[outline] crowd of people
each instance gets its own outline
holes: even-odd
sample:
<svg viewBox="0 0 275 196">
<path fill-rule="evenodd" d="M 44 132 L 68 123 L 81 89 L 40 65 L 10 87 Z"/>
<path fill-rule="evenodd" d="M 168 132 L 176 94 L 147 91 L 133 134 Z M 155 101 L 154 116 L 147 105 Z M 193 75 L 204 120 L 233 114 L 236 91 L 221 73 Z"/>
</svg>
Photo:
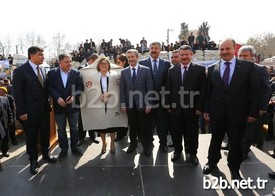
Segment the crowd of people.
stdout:
<svg viewBox="0 0 275 196">
<path fill-rule="evenodd" d="M 215 170 L 221 157 L 221 147 L 224 136 L 228 137 L 228 165 L 232 178 L 238 180 L 242 179 L 239 172 L 242 161 L 248 157 L 250 146 L 254 144 L 261 150 L 264 143 L 263 124 L 269 123 L 268 140 L 274 139 L 272 123 L 275 103 L 275 83 L 273 70 L 254 63 L 256 51 L 252 46 L 244 46 L 239 49 L 238 57 L 235 57 L 235 40 L 228 38 L 221 42 L 218 49 L 221 60 L 207 69 L 192 62 L 193 53 L 192 39 L 189 44 L 184 44 L 172 52 L 171 62 L 161 58 L 162 44 L 158 42 L 152 42 L 149 46 L 143 39 L 141 52 L 149 51 L 149 57 L 139 61 L 139 50 L 131 47 L 112 57 L 116 65 L 111 64 L 109 53 L 109 48 L 111 40 L 105 44 L 101 44 L 102 55 L 98 55 L 92 40 L 82 47 L 79 51 L 90 51 L 86 64 L 81 66 L 78 70 L 72 69 L 71 61 L 73 57 L 67 54 L 59 55 L 58 66 L 48 72 L 47 77 L 43 73 L 39 66 L 44 62 L 43 48 L 33 46 L 28 49 L 28 62 L 14 70 L 12 93 L 14 97 L 17 115 L 26 133 L 26 144 L 30 162 L 30 174 L 38 174 L 38 160 L 37 138 L 39 135 L 43 159 L 51 163 L 66 159 L 69 147 L 74 155 L 83 156 L 81 146 L 86 136 L 86 130 L 92 141 L 99 144 L 95 136 L 100 135 L 102 142 L 101 155 L 107 152 L 106 132 L 111 136 L 110 153 L 115 154 L 115 142 L 120 140 L 129 135 L 130 143 L 126 153 L 134 153 L 140 141 L 143 147 L 143 154 L 150 158 L 153 145 L 153 135 L 155 129 L 159 140 L 159 148 L 163 153 L 167 153 L 169 147 L 174 146 L 174 152 L 171 157 L 171 161 L 175 162 L 181 158 L 183 151 L 187 159 L 195 166 L 199 164 L 197 154 L 199 142 L 199 132 L 203 130 L 203 125 L 198 123 L 203 120 L 210 128 L 212 135 L 208 152 L 208 161 L 202 171 L 206 175 Z M 61 151 L 57 158 L 51 155 L 49 149 L 49 118 L 51 107 L 48 97 L 51 97 L 57 126 L 57 130 Z M 4 128 L 1 134 L 2 144 L 6 144 L 5 140 L 9 134 L 7 124 L 2 122 Z M 95 103 L 99 108 L 89 107 L 89 98 L 99 95 Z M 108 105 L 114 102 L 114 91 L 119 95 L 119 104 L 112 108 Z M 66 123 L 68 119 L 70 130 L 70 143 L 66 131 Z M 170 132 L 173 143 L 167 144 L 167 137 Z M 97 94 L 89 94 L 98 86 Z M 85 94 L 87 103 L 83 103 L 82 95 Z M 270 177 L 275 179 L 275 172 L 270 172 Z M 3 154 L 7 154 L 6 149 L 1 147 Z M 94 116 L 89 116 L 89 112 L 93 112 Z M 2 112 L 8 115 L 7 110 Z M 130 41 L 126 39 L 124 44 Z"/>
<path fill-rule="evenodd" d="M 99 54 L 103 53 L 105 56 L 109 57 L 110 60 L 115 59 L 118 55 L 122 53 L 126 53 L 130 49 L 136 49 L 139 53 L 143 54 L 150 51 L 147 42 L 147 40 L 143 37 L 138 44 L 132 44 L 130 40 L 126 39 L 119 38 L 120 45 L 113 45 L 113 38 L 106 42 L 104 38 L 98 47 L 92 39 L 88 40 L 87 38 L 84 44 L 80 44 L 78 50 L 73 50 L 71 54 L 72 56 L 72 60 L 78 62 L 82 63 L 84 59 L 87 59 L 91 54 L 95 53 L 99 53 Z M 179 49 L 183 45 L 188 45 L 192 48 L 193 54 L 198 50 L 217 50 L 217 44 L 213 41 L 210 40 L 208 33 L 200 31 L 196 37 L 195 37 L 191 31 L 190 34 L 187 38 L 187 40 L 184 39 L 180 41 L 175 41 L 175 43 L 169 43 L 167 46 L 163 41 L 161 44 L 161 51 L 168 51 L 166 52 L 173 51 Z"/>
</svg>

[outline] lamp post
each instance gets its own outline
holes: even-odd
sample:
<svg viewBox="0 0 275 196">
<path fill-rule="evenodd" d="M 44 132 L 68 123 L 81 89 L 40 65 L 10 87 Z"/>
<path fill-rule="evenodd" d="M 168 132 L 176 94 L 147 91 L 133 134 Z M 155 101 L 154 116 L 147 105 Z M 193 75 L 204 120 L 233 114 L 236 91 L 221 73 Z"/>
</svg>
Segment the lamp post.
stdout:
<svg viewBox="0 0 275 196">
<path fill-rule="evenodd" d="M 170 32 L 174 31 L 171 29 L 167 29 L 167 41 L 166 39 L 167 43 L 167 48 L 169 46 L 169 42 Z"/>
</svg>

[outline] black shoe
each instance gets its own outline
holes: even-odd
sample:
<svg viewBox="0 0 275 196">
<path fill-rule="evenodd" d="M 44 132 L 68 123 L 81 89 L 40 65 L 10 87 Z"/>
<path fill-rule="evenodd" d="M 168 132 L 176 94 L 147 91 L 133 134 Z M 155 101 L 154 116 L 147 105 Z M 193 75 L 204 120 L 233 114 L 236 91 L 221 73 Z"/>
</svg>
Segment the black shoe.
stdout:
<svg viewBox="0 0 275 196">
<path fill-rule="evenodd" d="M 275 154 L 272 154 L 271 157 L 275 159 Z"/>
<path fill-rule="evenodd" d="M 150 157 L 150 153 L 151 155 L 149 148 L 144 148 L 143 151 L 145 156 Z"/>
<path fill-rule="evenodd" d="M 73 155 L 79 156 L 83 156 L 83 153 L 81 149 L 77 148 L 76 148 L 72 150 Z"/>
<path fill-rule="evenodd" d="M 91 141 L 96 144 L 99 144 L 99 141 L 95 139 L 90 138 Z"/>
<path fill-rule="evenodd" d="M 189 160 L 193 165 L 198 165 L 199 161 L 197 156 L 195 155 L 190 155 Z"/>
<path fill-rule="evenodd" d="M 30 172 L 33 176 L 34 175 L 38 173 L 38 164 L 36 160 L 34 160 L 30 162 Z"/>
<path fill-rule="evenodd" d="M 42 159 L 50 163 L 56 163 L 57 162 L 57 158 L 51 155 L 46 155 L 42 157 Z"/>
<path fill-rule="evenodd" d="M 168 144 L 168 147 L 174 147 L 174 145 L 172 141 Z"/>
<path fill-rule="evenodd" d="M 67 151 L 61 151 L 58 156 L 58 161 L 60 161 L 64 160 L 67 156 Z"/>
<path fill-rule="evenodd" d="M 232 180 L 236 180 L 241 181 L 242 179 L 242 178 L 239 173 L 238 171 L 231 171 L 231 178 Z"/>
<path fill-rule="evenodd" d="M 213 164 L 207 163 L 206 164 L 203 168 L 203 174 L 208 175 L 206 174 L 210 174 L 217 166 Z"/>
<path fill-rule="evenodd" d="M 160 144 L 160 146 L 159 147 L 162 152 L 167 153 L 168 149 L 167 145 Z"/>
<path fill-rule="evenodd" d="M 2 152 L 2 155 L 5 157 L 9 157 L 10 156 L 10 152 L 6 151 L 8 152 Z"/>
<path fill-rule="evenodd" d="M 271 179 L 275 179 L 275 172 L 271 172 L 268 174 Z"/>
<path fill-rule="evenodd" d="M 126 152 L 129 153 L 131 153 L 138 147 L 134 145 L 130 145 L 127 150 Z"/>
<path fill-rule="evenodd" d="M 178 160 L 181 156 L 181 153 L 174 152 L 171 157 L 171 161 L 174 162 Z"/>
<path fill-rule="evenodd" d="M 18 145 L 18 142 L 15 140 L 13 140 L 11 141 L 13 145 Z"/>
<path fill-rule="evenodd" d="M 79 139 L 77 145 L 77 146 L 81 146 L 83 143 L 84 139 Z"/>
</svg>

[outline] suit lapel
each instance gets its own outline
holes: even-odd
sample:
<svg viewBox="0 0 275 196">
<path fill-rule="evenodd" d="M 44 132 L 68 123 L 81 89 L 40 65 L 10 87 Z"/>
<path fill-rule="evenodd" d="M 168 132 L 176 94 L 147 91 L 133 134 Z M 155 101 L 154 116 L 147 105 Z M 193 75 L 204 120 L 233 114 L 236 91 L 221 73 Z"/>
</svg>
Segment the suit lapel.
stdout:
<svg viewBox="0 0 275 196">
<path fill-rule="evenodd" d="M 228 88 L 230 88 L 231 84 L 233 86 L 235 81 L 238 80 L 235 78 L 240 78 L 241 76 L 239 69 L 240 71 L 239 67 L 240 69 L 240 60 L 239 62 L 237 58 L 236 61 L 236 62 L 233 74 L 230 82 Z"/>
<path fill-rule="evenodd" d="M 42 86 L 38 78 L 38 77 L 34 71 L 29 63 L 28 63 L 26 67 L 27 67 L 27 69 L 31 76 L 35 78 L 35 79 L 41 86 L 42 88 Z M 45 79 L 43 76 L 44 82 L 45 84 Z"/>
<path fill-rule="evenodd" d="M 143 70 L 143 67 L 142 69 L 141 65 L 138 66 L 137 76 L 135 81 L 135 85 L 139 79 L 140 80 Z"/>
<path fill-rule="evenodd" d="M 225 88 L 222 78 L 220 72 L 220 67 L 221 61 L 217 62 L 219 63 L 214 64 L 214 75 L 216 79 L 214 80 L 219 82 L 217 83 L 224 87 Z"/>
<path fill-rule="evenodd" d="M 58 80 L 57 83 L 58 81 L 57 85 L 58 83 L 64 88 L 65 88 L 63 84 L 63 81 L 62 80 L 60 68 L 58 68 L 56 72 L 57 77 L 55 78 Z"/>
<path fill-rule="evenodd" d="M 157 75 L 157 78 L 161 78 L 163 72 L 164 66 L 164 60 L 159 58 L 159 63 Z"/>
</svg>

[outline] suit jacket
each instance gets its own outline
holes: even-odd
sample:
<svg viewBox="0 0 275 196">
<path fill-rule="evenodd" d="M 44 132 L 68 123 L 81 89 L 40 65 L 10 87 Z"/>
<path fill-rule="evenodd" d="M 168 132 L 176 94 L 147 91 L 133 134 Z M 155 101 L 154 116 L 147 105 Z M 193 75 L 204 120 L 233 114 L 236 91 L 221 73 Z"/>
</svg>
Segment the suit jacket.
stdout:
<svg viewBox="0 0 275 196">
<path fill-rule="evenodd" d="M 261 90 L 260 97 L 260 104 L 259 109 L 265 111 L 267 111 L 268 106 L 270 97 L 270 92 L 271 90 L 269 84 L 269 79 L 270 77 L 268 72 L 266 68 L 267 67 L 261 66 L 263 65 L 256 64 L 256 70 L 258 74 L 259 78 L 260 92 Z"/>
<path fill-rule="evenodd" d="M 234 71 L 229 85 L 227 89 L 225 87 L 222 79 L 220 73 L 220 62 L 219 62 L 208 68 L 207 89 L 207 100 L 205 110 L 210 115 L 210 119 L 223 120 L 227 116 L 231 122 L 238 123 L 245 123 L 248 116 L 252 117 L 257 118 L 259 113 L 259 99 L 260 91 L 258 77 L 256 69 L 255 64 L 247 61 L 236 59 L 236 66 Z"/>
<path fill-rule="evenodd" d="M 66 86 L 64 87 L 61 76 L 60 69 L 59 67 L 53 69 L 48 72 L 49 84 L 49 93 L 50 95 L 53 99 L 54 112 L 58 114 L 61 114 L 65 112 L 78 112 L 79 110 L 79 97 L 82 93 L 84 89 L 84 87 L 82 77 L 79 71 L 74 69 L 69 70 Z M 65 101 L 68 96 L 74 96 L 74 103 L 66 106 L 67 107 L 61 107 L 57 102 L 58 98 L 60 97 Z"/>
<path fill-rule="evenodd" d="M 46 77 L 47 76 L 43 75 L 44 79 L 44 89 L 42 86 L 37 76 L 28 61 L 26 63 L 20 66 L 14 70 L 13 77 L 13 87 L 14 97 L 16 108 L 17 113 L 19 116 L 24 114 L 28 114 L 28 116 L 37 116 L 41 115 L 44 111 L 50 111 L 50 108 L 48 99 L 47 84 Z"/>
<path fill-rule="evenodd" d="M 203 111 L 206 92 L 206 76 L 205 67 L 191 63 L 188 70 L 186 77 L 182 85 L 181 65 L 174 65 L 169 69 L 168 73 L 168 77 L 166 86 L 166 90 L 169 91 L 169 94 L 165 96 L 165 102 L 168 107 L 172 109 L 172 113 L 176 116 L 180 116 L 181 112 L 191 112 L 194 114 L 195 110 Z M 185 92 L 183 96 L 178 93 L 183 86 Z M 186 109 L 185 106 L 189 106 Z M 182 104 L 183 101 L 184 107 Z"/>
<path fill-rule="evenodd" d="M 9 102 L 8 97 L 4 96 L 0 96 L 0 119 L 2 124 L 6 131 L 7 130 L 8 130 L 9 125 L 12 123 L 13 123 L 13 116 L 11 108 Z"/>
<path fill-rule="evenodd" d="M 168 71 L 171 65 L 169 61 L 164 60 L 160 58 L 159 59 L 159 64 L 157 73 L 156 78 L 154 77 L 153 70 L 150 57 L 139 62 L 139 64 L 143 65 L 149 68 L 150 68 L 151 74 L 151 78 L 152 76 L 154 86 L 154 90 L 158 92 L 161 90 L 161 87 L 165 87 L 167 78 Z"/>
<path fill-rule="evenodd" d="M 127 107 L 128 109 L 132 109 L 133 107 L 133 102 L 134 102 L 138 110 L 144 110 L 146 105 L 147 106 L 151 106 L 153 101 L 149 100 L 148 102 L 148 97 L 152 97 L 147 93 L 151 91 L 153 91 L 153 83 L 151 75 L 150 70 L 149 68 L 141 65 L 139 65 L 136 78 L 135 83 L 133 83 L 131 75 L 131 67 L 124 68 L 121 72 L 120 87 L 120 97 L 121 107 Z M 133 92 L 135 92 L 139 95 L 133 95 Z"/>
</svg>

